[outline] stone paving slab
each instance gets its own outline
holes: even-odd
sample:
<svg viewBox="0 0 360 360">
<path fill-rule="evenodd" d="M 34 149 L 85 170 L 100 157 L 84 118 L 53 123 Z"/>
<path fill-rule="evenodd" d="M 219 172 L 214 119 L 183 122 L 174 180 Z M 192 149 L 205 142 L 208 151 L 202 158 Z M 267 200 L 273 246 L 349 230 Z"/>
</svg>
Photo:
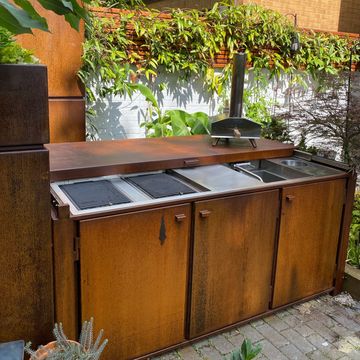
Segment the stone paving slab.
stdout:
<svg viewBox="0 0 360 360">
<path fill-rule="evenodd" d="M 245 337 L 255 344 L 261 344 L 262 351 L 255 360 L 302 360 L 306 359 L 321 360 L 333 359 L 338 360 L 360 360 L 360 303 L 353 300 L 346 293 L 334 297 L 326 295 L 302 304 L 291 307 L 260 320 L 253 321 L 248 324 L 201 341 L 153 359 L 157 360 L 217 360 L 226 359 L 232 352 L 240 347 Z"/>
</svg>

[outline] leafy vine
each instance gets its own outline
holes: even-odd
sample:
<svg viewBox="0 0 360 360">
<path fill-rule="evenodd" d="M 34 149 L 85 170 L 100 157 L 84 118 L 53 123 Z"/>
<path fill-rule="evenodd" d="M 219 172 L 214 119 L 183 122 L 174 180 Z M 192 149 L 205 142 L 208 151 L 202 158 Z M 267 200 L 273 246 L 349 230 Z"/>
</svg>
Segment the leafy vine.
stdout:
<svg viewBox="0 0 360 360">
<path fill-rule="evenodd" d="M 130 94 L 139 89 L 131 85 L 130 79 L 145 77 L 150 82 L 161 71 L 178 74 L 179 78 L 185 79 L 192 75 L 202 78 L 209 91 L 222 94 L 230 76 L 230 64 L 225 64 L 220 74 L 214 68 L 220 53 L 231 58 L 235 52 L 246 51 L 249 64 L 256 74 L 263 73 L 264 68 L 268 70 L 269 77 L 278 76 L 282 73 L 293 74 L 293 81 L 300 81 L 309 75 L 315 77 L 320 73 L 336 74 L 340 70 L 348 67 L 350 56 L 351 39 L 332 34 L 298 30 L 288 18 L 275 11 L 251 4 L 234 6 L 232 2 L 216 3 L 212 9 L 202 11 L 196 10 L 169 9 L 166 13 L 144 8 L 139 0 L 122 1 L 102 0 L 93 2 L 94 6 L 106 6 L 133 9 L 126 11 L 119 11 L 112 16 L 105 16 L 97 7 L 93 8 L 90 25 L 88 25 L 83 58 L 84 65 L 79 73 L 80 78 L 86 84 L 91 113 L 91 105 L 97 96 L 103 97 L 109 94 Z M 292 39 L 296 31 L 300 36 L 301 48 L 295 55 L 290 50 Z M 360 53 L 354 53 L 352 59 L 354 63 L 360 61 Z"/>
</svg>

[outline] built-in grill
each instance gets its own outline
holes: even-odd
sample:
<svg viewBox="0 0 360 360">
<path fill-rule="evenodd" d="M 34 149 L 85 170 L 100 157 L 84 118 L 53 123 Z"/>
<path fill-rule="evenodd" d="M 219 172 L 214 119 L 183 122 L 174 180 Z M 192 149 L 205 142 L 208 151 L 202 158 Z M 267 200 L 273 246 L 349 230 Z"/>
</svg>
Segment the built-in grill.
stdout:
<svg viewBox="0 0 360 360">
<path fill-rule="evenodd" d="M 161 198 L 171 196 L 189 194 L 197 192 L 195 190 L 171 175 L 166 173 L 157 173 L 153 174 L 138 175 L 131 177 L 127 177 L 126 180 L 134 185 L 139 188 L 153 198 Z"/>
<path fill-rule="evenodd" d="M 131 202 L 131 200 L 121 192 L 108 180 L 98 180 L 96 181 L 86 181 L 69 184 L 59 185 L 60 189 L 70 198 L 75 206 L 80 210 L 90 209 L 99 207 L 117 205 Z"/>
<path fill-rule="evenodd" d="M 217 116 L 212 119 L 211 137 L 214 138 L 213 145 L 217 145 L 220 139 L 225 139 L 229 142 L 229 139 L 239 138 L 248 139 L 253 147 L 256 147 L 256 143 L 255 139 L 260 139 L 261 126 L 257 123 L 249 119 L 242 117 L 243 94 L 244 90 L 244 83 L 246 63 L 246 56 L 244 53 L 234 54 L 230 105 L 229 114 L 222 114 Z"/>
</svg>

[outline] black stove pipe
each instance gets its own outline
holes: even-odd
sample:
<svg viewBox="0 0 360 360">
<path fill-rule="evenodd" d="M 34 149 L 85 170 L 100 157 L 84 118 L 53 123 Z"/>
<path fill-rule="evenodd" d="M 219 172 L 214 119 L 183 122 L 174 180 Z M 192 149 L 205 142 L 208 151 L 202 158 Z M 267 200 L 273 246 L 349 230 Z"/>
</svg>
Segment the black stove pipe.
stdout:
<svg viewBox="0 0 360 360">
<path fill-rule="evenodd" d="M 244 83 L 246 63 L 246 57 L 245 53 L 234 54 L 233 62 L 231 91 L 230 106 L 229 117 L 236 117 L 241 118 L 242 114 L 243 97 L 244 87 Z"/>
</svg>

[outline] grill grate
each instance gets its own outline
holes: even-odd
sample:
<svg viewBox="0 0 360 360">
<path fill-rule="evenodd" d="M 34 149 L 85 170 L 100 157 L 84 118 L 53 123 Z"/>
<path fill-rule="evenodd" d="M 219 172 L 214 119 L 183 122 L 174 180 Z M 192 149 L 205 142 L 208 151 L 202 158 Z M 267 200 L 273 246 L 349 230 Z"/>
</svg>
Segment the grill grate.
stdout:
<svg viewBox="0 0 360 360">
<path fill-rule="evenodd" d="M 59 186 L 63 192 L 67 194 L 68 196 L 79 210 L 89 209 L 99 207 L 108 206 L 125 203 L 129 203 L 132 201 L 122 193 L 108 180 L 101 180 L 97 181 L 88 181 L 69 184 Z"/>
<path fill-rule="evenodd" d="M 158 173 L 156 174 L 140 175 L 132 177 L 128 177 L 126 180 L 135 185 L 144 191 L 153 198 L 160 198 L 170 196 L 181 195 L 186 194 L 195 193 L 196 191 L 170 175 L 165 173 Z"/>
</svg>

